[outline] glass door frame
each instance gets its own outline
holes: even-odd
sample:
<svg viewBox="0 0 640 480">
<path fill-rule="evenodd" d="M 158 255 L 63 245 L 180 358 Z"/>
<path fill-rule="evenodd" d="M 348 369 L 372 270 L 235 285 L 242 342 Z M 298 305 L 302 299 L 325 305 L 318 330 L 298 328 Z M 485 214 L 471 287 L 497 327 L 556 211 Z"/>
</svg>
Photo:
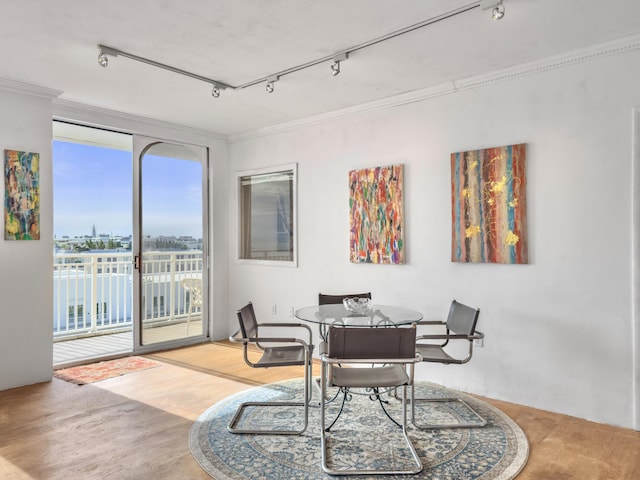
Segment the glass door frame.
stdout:
<svg viewBox="0 0 640 480">
<path fill-rule="evenodd" d="M 133 266 L 133 353 L 141 353 L 205 342 L 209 337 L 210 328 L 209 301 L 209 279 L 210 275 L 209 234 L 209 149 L 203 146 L 138 135 L 133 135 L 133 239 L 132 244 Z M 142 255 L 143 251 L 142 212 L 142 160 L 145 154 L 149 149 L 158 144 L 165 144 L 190 150 L 200 158 L 202 165 L 202 238 L 203 242 L 202 251 L 203 258 L 202 283 L 203 295 L 202 318 L 202 334 L 158 343 L 143 345 L 142 327 L 143 317 L 142 293 L 143 275 Z"/>
</svg>

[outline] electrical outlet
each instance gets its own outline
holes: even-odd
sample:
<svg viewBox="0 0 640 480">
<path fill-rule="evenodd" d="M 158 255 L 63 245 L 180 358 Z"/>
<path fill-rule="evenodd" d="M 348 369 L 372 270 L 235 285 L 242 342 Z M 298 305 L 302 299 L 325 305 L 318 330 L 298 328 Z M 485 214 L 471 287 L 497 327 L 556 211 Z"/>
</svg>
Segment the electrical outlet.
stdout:
<svg viewBox="0 0 640 480">
<path fill-rule="evenodd" d="M 479 347 L 484 347 L 483 338 L 477 338 L 479 339 L 474 339 L 473 342 L 474 346 Z"/>
<path fill-rule="evenodd" d="M 272 315 L 275 316 L 277 315 L 277 305 L 275 304 L 273 305 L 272 306 Z"/>
</svg>

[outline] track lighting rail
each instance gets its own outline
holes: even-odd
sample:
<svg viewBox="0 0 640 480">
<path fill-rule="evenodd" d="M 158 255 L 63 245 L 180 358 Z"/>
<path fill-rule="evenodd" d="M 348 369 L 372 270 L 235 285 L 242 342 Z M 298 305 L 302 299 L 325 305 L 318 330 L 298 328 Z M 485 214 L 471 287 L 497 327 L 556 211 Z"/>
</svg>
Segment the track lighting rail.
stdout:
<svg viewBox="0 0 640 480">
<path fill-rule="evenodd" d="M 103 64 L 104 60 L 102 60 L 103 56 L 109 56 L 114 57 L 121 56 L 143 63 L 189 77 L 214 85 L 221 89 L 235 89 L 235 88 L 223 82 L 205 77 L 197 74 L 180 69 L 149 59 L 132 54 L 115 48 L 102 45 L 97 45 L 100 52 L 99 59 L 100 64 L 106 67 L 107 65 Z"/>
<path fill-rule="evenodd" d="M 331 73 L 334 77 L 340 73 L 340 62 L 349 58 L 352 53 L 436 23 L 480 7 L 482 10 L 493 9 L 492 16 L 496 21 L 504 17 L 504 9 L 503 0 L 480 0 L 387 34 L 332 54 L 238 85 L 233 85 L 177 68 L 146 58 L 104 45 L 98 45 L 99 53 L 98 60 L 100 65 L 104 67 L 108 66 L 108 56 L 115 57 L 120 56 L 202 81 L 212 85 L 212 96 L 216 98 L 220 96 L 220 90 L 241 90 L 262 83 L 266 83 L 266 91 L 271 94 L 274 90 L 274 84 L 282 77 L 313 66 L 332 61 Z"/>
</svg>

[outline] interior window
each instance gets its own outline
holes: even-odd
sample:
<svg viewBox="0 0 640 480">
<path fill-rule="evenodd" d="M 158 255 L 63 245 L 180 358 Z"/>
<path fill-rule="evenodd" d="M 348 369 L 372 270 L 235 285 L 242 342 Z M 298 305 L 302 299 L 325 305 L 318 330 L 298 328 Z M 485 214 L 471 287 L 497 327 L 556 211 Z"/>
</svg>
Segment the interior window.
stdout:
<svg viewBox="0 0 640 480">
<path fill-rule="evenodd" d="M 239 237 L 239 260 L 255 262 L 283 262 L 288 265 L 296 265 L 296 227 L 295 223 L 296 183 L 296 164 L 238 173 Z"/>
</svg>

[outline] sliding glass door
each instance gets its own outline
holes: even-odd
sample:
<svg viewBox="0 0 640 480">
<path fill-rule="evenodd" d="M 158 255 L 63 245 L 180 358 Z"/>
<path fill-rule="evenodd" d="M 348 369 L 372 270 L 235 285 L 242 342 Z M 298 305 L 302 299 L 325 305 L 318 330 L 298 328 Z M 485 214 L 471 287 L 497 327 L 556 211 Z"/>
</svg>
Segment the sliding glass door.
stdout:
<svg viewBox="0 0 640 480">
<path fill-rule="evenodd" d="M 134 324 L 134 341 L 136 350 L 145 351 L 163 344 L 172 345 L 191 342 L 207 335 L 207 208 L 207 171 L 208 153 L 206 148 L 188 145 L 169 143 L 159 140 L 134 136 L 134 199 L 138 200 L 134 208 L 134 301 L 138 319 Z"/>
<path fill-rule="evenodd" d="M 101 129 L 53 121 L 54 242 L 54 310 L 53 321 L 55 365 L 74 363 L 136 351 L 147 351 L 198 342 L 207 337 L 207 206 L 208 150 L 203 147 L 174 143 Z"/>
</svg>

